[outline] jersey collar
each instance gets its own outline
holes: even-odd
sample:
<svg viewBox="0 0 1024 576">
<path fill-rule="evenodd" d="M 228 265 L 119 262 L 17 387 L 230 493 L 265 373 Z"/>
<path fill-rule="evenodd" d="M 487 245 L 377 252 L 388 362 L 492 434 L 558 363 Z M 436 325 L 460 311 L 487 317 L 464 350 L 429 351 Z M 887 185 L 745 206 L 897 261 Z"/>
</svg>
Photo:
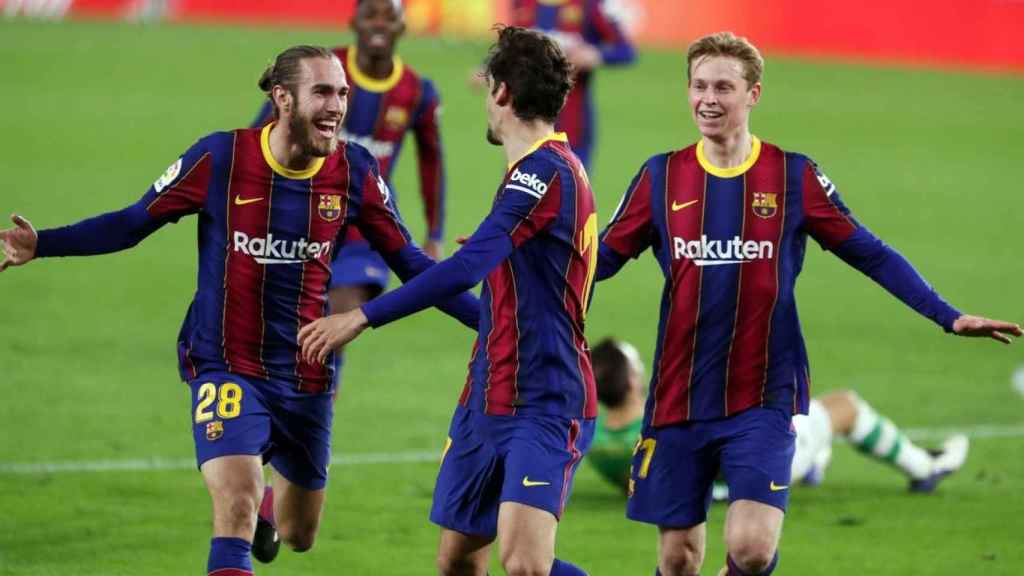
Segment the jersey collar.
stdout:
<svg viewBox="0 0 1024 576">
<path fill-rule="evenodd" d="M 386 79 L 378 79 L 372 78 L 360 70 L 357 63 L 357 49 L 355 45 L 352 45 L 347 52 L 346 61 L 346 66 L 353 82 L 358 85 L 361 89 L 371 92 L 382 93 L 389 91 L 398 83 L 404 71 L 404 65 L 401 59 L 397 54 L 393 56 L 392 60 L 393 68 L 391 73 Z"/>
<path fill-rule="evenodd" d="M 317 157 L 305 170 L 292 170 L 280 164 L 274 157 L 271 151 L 269 140 L 270 131 L 272 127 L 276 122 L 269 124 L 262 129 L 260 137 L 260 144 L 264 159 L 274 172 L 286 178 L 302 180 L 311 178 L 316 175 L 324 164 L 325 158 Z"/>
<path fill-rule="evenodd" d="M 700 165 L 707 173 L 720 178 L 729 178 L 741 175 L 750 169 L 759 157 L 761 149 L 761 142 L 757 137 L 752 135 L 752 145 L 750 154 L 741 165 L 729 168 L 720 168 L 712 164 L 705 156 L 703 139 L 698 142 L 696 152 L 697 158 Z"/>
<path fill-rule="evenodd" d="M 565 132 L 557 132 L 540 139 L 536 142 L 517 160 L 508 164 L 508 170 L 511 170 L 516 163 L 537 150 L 546 143 L 554 141 L 559 142 L 569 142 Z"/>
</svg>

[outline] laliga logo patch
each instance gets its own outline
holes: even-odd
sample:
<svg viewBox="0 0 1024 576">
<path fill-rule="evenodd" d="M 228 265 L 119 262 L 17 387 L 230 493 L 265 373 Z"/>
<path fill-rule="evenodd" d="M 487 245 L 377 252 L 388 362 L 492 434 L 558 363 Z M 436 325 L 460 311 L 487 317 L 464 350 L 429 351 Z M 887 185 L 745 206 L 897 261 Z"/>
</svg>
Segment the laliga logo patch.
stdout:
<svg viewBox="0 0 1024 576">
<path fill-rule="evenodd" d="M 157 180 L 153 185 L 156 192 L 159 194 L 177 178 L 180 173 L 182 165 L 182 159 L 180 158 L 170 166 L 167 169 Z"/>
<path fill-rule="evenodd" d="M 321 218 L 329 222 L 336 220 L 340 217 L 341 211 L 341 195 L 335 195 L 321 194 L 318 206 L 318 213 Z"/>
<path fill-rule="evenodd" d="M 377 182 L 383 198 L 383 203 L 386 205 L 390 203 L 391 196 L 391 192 L 389 188 L 382 177 L 379 174 L 377 177 Z"/>
<path fill-rule="evenodd" d="M 220 439 L 223 435 L 224 432 L 223 421 L 213 421 L 206 424 L 206 439 L 211 442 Z"/>
<path fill-rule="evenodd" d="M 753 194 L 752 209 L 755 215 L 765 219 L 773 217 L 777 211 L 777 193 L 767 193 L 755 192 Z"/>
</svg>

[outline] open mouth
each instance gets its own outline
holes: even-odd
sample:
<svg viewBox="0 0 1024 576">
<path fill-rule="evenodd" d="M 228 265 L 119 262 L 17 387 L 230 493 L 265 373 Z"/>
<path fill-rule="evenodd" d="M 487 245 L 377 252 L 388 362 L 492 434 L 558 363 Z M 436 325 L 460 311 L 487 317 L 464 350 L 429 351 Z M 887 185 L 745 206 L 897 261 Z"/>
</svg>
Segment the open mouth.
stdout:
<svg viewBox="0 0 1024 576">
<path fill-rule="evenodd" d="M 706 110 L 702 110 L 698 112 L 698 116 L 703 119 L 709 120 L 713 120 L 721 118 L 724 114 L 719 111 Z"/>
<path fill-rule="evenodd" d="M 319 120 L 313 122 L 314 127 L 319 135 L 324 138 L 332 138 L 336 137 L 338 126 L 338 122 L 335 120 Z"/>
<path fill-rule="evenodd" d="M 378 48 L 382 48 L 387 46 L 389 40 L 387 35 L 383 33 L 371 33 L 367 39 L 367 44 L 371 47 Z"/>
</svg>

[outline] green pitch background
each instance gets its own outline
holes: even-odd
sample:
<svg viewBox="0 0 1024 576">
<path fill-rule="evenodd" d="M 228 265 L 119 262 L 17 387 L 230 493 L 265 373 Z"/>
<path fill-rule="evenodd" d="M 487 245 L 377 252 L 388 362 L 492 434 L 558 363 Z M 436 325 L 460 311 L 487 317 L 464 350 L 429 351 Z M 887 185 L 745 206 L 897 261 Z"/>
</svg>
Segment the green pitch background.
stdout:
<svg viewBox="0 0 1024 576">
<path fill-rule="evenodd" d="M 970 312 L 1024 321 L 1020 169 L 1024 142 L 1024 79 L 782 59 L 769 55 L 763 98 L 752 127 L 764 139 L 814 156 L 861 220 L 904 253 L 951 302 Z M 330 31 L 0 22 L 0 214 L 17 210 L 43 228 L 131 204 L 198 135 L 248 124 L 261 101 L 255 80 L 274 53 L 294 43 L 342 44 L 349 36 Z M 0 464 L 192 457 L 188 393 L 176 377 L 174 339 L 195 284 L 195 220 L 161 229 L 133 251 L 96 258 L 40 261 L 0 276 Z M 929 497 L 907 495 L 902 477 L 840 445 L 824 486 L 794 491 L 782 545 L 779 574 L 1019 574 L 1024 557 L 1024 437 L 975 438 L 967 467 Z M 836 258 L 811 247 L 799 289 L 804 329 L 813 362 L 814 391 L 852 387 L 905 428 L 1022 424 L 1023 399 L 1009 388 L 1009 375 L 1024 362 L 1024 348 L 946 336 Z M 0 575 L 162 575 L 203 574 L 209 537 L 209 500 L 195 470 L 17 474 L 0 471 Z M 440 451 L 463 378 L 473 335 L 434 311 L 364 336 L 350 351 L 335 423 L 334 452 L 348 455 Z M 304 556 L 286 552 L 258 574 L 432 574 L 437 531 L 427 520 L 436 462 L 334 466 L 318 545 Z M 592 177 L 603 222 L 644 158 L 697 139 L 686 113 L 682 55 L 650 51 L 633 68 L 599 73 L 600 141 Z M 405 60 L 437 81 L 445 102 L 443 127 L 449 174 L 448 237 L 469 233 L 486 212 L 504 163 L 501 151 L 484 144 L 483 98 L 466 85 L 470 70 L 483 56 L 485 45 L 407 38 L 400 47 Z M 624 499 L 584 465 L 559 534 L 558 555 L 582 564 L 594 575 L 649 575 L 655 566 L 656 530 L 624 519 Z M 592 340 L 610 334 L 634 341 L 650 364 L 661 283 L 651 257 L 644 256 L 612 281 L 599 285 L 587 327 Z M 418 235 L 423 228 L 410 142 L 395 178 L 406 217 Z M 722 566 L 722 507 L 711 514 L 705 575 Z"/>
</svg>

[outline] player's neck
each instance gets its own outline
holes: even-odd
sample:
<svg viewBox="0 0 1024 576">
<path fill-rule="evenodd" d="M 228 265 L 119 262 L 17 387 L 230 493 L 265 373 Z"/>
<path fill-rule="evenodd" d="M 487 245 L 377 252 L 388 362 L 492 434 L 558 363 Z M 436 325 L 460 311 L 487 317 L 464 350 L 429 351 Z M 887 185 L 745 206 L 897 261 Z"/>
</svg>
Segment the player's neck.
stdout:
<svg viewBox="0 0 1024 576">
<path fill-rule="evenodd" d="M 604 415 L 605 427 L 613 429 L 621 429 L 633 423 L 643 415 L 644 401 L 642 397 L 629 395 L 623 404 L 615 408 L 608 408 L 604 410 Z"/>
<path fill-rule="evenodd" d="M 313 157 L 303 152 L 303 148 L 300 144 L 293 142 L 286 122 L 277 121 L 272 127 L 269 136 L 269 145 L 271 154 L 279 164 L 291 170 L 304 170 L 310 166 L 314 160 Z"/>
<path fill-rule="evenodd" d="M 718 138 L 703 137 L 703 152 L 706 159 L 714 166 L 718 168 L 732 168 L 742 165 L 752 153 L 753 139 L 749 130 L 743 130 L 734 134 Z"/>
<path fill-rule="evenodd" d="M 554 134 L 554 125 L 539 121 L 525 122 L 514 120 L 507 127 L 501 138 L 508 162 L 511 165 L 523 158 L 537 142 Z"/>
<path fill-rule="evenodd" d="M 356 50 L 356 64 L 360 72 L 369 77 L 380 80 L 389 78 L 394 70 L 394 53 L 385 55 L 375 56 L 366 50 Z"/>
</svg>

